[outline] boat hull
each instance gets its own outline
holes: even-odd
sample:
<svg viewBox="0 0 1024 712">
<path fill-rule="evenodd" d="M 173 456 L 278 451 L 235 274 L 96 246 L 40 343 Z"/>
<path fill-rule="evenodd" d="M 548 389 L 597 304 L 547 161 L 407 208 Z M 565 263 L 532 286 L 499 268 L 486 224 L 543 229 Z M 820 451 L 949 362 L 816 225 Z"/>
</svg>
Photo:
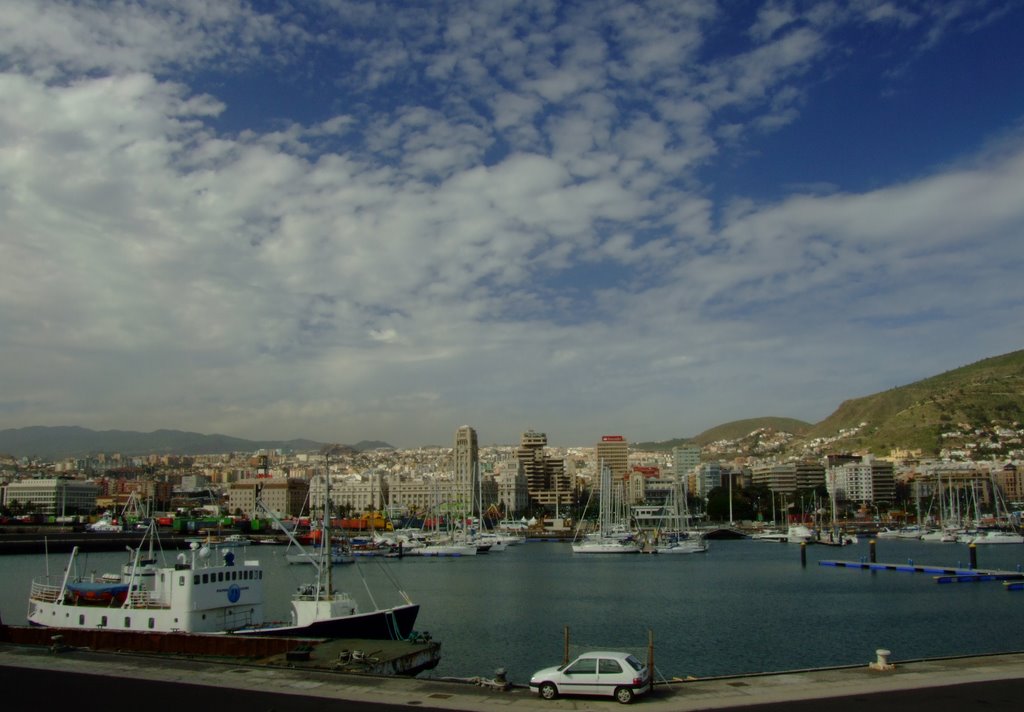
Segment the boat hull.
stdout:
<svg viewBox="0 0 1024 712">
<path fill-rule="evenodd" d="M 414 632 L 415 623 L 419 610 L 419 604 L 409 604 L 401 606 L 317 621 L 304 626 L 267 624 L 229 631 L 233 635 L 271 636 L 321 638 L 356 638 L 382 640 L 402 640 L 410 638 Z"/>
</svg>

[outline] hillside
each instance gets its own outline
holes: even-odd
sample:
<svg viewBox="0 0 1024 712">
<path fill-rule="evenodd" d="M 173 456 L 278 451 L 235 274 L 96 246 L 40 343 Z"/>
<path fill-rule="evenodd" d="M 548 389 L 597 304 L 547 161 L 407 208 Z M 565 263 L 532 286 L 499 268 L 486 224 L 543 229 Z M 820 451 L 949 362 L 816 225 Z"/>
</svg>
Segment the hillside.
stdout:
<svg viewBox="0 0 1024 712">
<path fill-rule="evenodd" d="M 734 421 L 714 427 L 699 434 L 693 439 L 697 444 L 704 446 L 710 443 L 722 440 L 738 440 L 757 430 L 764 429 L 791 433 L 798 436 L 804 435 L 812 428 L 812 424 L 796 419 L 780 417 L 762 417 L 757 418 Z"/>
<path fill-rule="evenodd" d="M 907 385 L 869 396 L 843 402 L 833 414 L 813 427 L 807 434 L 809 438 L 834 438 L 845 430 L 850 433 L 836 440 L 836 445 L 882 453 L 894 447 L 919 448 L 926 454 L 936 454 L 943 445 L 942 434 L 955 430 L 961 425 L 982 429 L 1024 421 L 1024 349 L 1000 356 L 990 358 Z"/>
<path fill-rule="evenodd" d="M 714 427 L 694 437 L 651 443 L 637 443 L 634 448 L 640 450 L 669 450 L 674 446 L 686 443 L 704 446 L 723 441 L 728 444 L 714 449 L 714 456 L 729 458 L 740 455 L 795 455 L 842 451 L 857 451 L 885 455 L 893 448 L 920 449 L 924 455 L 935 455 L 944 447 L 956 448 L 977 431 L 988 432 L 995 426 L 1009 427 L 1024 421 L 1024 350 L 987 359 L 903 386 L 873 395 L 845 401 L 825 420 L 813 425 L 796 419 L 772 417 L 739 420 Z M 771 434 L 792 434 L 792 438 L 775 436 Z"/>
<path fill-rule="evenodd" d="M 678 438 L 666 441 L 650 442 L 640 442 L 630 445 L 633 449 L 643 451 L 667 451 L 677 446 L 690 445 L 706 446 L 707 444 L 721 440 L 740 440 L 755 431 L 764 429 L 802 435 L 813 426 L 809 423 L 791 418 L 777 417 L 762 417 L 729 422 L 707 430 L 694 437 L 688 438 Z"/>
</svg>

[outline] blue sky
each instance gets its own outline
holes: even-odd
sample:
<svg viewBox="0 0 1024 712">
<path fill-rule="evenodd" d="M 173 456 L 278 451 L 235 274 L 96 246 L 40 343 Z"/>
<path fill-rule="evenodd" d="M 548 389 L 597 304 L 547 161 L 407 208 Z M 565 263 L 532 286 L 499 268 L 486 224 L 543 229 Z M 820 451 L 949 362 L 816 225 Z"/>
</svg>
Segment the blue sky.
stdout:
<svg viewBox="0 0 1024 712">
<path fill-rule="evenodd" d="M 681 2 L 63 2 L 0 0 L 0 427 L 73 424 L 100 429 L 176 428 L 254 438 L 379 439 L 404 447 L 450 443 L 458 425 L 473 424 L 483 443 L 513 443 L 525 429 L 545 430 L 554 444 L 590 444 L 609 432 L 644 441 L 689 436 L 729 420 L 774 415 L 820 421 L 843 402 L 1022 347 L 1024 232 L 1024 6 L 1009 1 Z"/>
</svg>

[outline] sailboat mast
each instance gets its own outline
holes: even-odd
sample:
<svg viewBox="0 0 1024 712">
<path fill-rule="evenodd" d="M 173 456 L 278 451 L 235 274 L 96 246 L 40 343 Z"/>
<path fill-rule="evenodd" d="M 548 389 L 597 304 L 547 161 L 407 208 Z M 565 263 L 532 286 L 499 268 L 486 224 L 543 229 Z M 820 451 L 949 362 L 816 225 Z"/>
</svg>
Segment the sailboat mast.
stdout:
<svg viewBox="0 0 1024 712">
<path fill-rule="evenodd" d="M 330 494 L 330 476 L 329 453 L 325 453 L 325 460 L 326 469 L 325 478 L 325 495 L 323 511 L 323 520 L 321 534 L 321 567 L 325 567 L 324 578 L 327 588 L 323 594 L 327 598 L 333 594 L 332 579 L 333 562 L 331 556 L 331 526 L 330 507 L 331 503 Z M 321 598 L 321 592 L 317 591 L 317 598 Z"/>
</svg>

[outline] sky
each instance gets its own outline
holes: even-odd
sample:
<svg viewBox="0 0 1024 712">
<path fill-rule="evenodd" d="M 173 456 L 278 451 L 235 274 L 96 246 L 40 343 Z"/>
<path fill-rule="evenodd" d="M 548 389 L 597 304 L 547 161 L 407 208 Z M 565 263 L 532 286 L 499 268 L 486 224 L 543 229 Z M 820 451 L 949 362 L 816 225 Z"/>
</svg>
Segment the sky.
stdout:
<svg viewBox="0 0 1024 712">
<path fill-rule="evenodd" d="M 451 443 L 459 425 L 473 425 L 482 444 L 515 444 L 526 430 L 546 432 L 552 445 L 590 445 L 609 433 L 640 441 L 688 437 L 725 422 L 768 415 L 822 421 L 842 403 L 1024 347 L 1024 5 L 1014 0 L 561 2 L 540 0 L 444 2 L 305 0 L 301 2 L 0 0 L 0 429 L 51 424 L 142 431 L 168 428 L 257 439 L 381 440 L 402 448 Z"/>
</svg>

